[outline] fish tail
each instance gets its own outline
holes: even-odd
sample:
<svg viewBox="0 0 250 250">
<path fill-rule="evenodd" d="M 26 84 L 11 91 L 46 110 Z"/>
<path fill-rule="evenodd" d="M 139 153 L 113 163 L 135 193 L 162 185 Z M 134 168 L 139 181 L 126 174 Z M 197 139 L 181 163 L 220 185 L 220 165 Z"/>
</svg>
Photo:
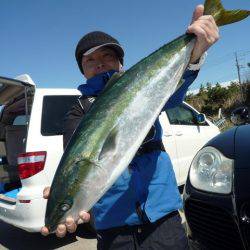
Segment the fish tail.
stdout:
<svg viewBox="0 0 250 250">
<path fill-rule="evenodd" d="M 214 18 L 217 25 L 220 26 L 226 25 L 232 23 L 237 22 L 244 19 L 250 15 L 250 11 L 246 10 L 238 10 L 240 9 L 234 10 L 225 10 L 222 4 L 221 5 L 221 0 L 206 0 L 204 6 L 204 15 L 212 15 Z"/>
</svg>

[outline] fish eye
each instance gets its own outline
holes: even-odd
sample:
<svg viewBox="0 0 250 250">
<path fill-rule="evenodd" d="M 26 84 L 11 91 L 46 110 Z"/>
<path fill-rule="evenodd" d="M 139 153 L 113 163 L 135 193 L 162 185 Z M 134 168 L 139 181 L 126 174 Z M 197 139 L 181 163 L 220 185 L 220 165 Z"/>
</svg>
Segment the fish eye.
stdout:
<svg viewBox="0 0 250 250">
<path fill-rule="evenodd" d="M 69 204 L 65 203 L 61 205 L 60 208 L 63 212 L 65 212 L 69 210 L 71 206 Z"/>
</svg>

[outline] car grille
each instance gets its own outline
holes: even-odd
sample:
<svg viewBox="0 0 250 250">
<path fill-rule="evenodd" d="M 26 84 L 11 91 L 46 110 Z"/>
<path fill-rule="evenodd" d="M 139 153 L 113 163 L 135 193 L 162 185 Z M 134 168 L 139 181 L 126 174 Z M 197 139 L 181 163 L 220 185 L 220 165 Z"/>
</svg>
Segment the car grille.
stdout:
<svg viewBox="0 0 250 250">
<path fill-rule="evenodd" d="M 198 241 L 209 249 L 235 249 L 244 249 L 240 236 L 238 228 L 232 217 L 224 210 L 196 200 L 188 199 L 185 204 L 185 212 L 188 223 L 193 235 L 194 239 Z"/>
<path fill-rule="evenodd" d="M 244 226 L 244 233 L 249 247 L 250 245 L 250 229 L 248 224 L 245 228 Z"/>
</svg>

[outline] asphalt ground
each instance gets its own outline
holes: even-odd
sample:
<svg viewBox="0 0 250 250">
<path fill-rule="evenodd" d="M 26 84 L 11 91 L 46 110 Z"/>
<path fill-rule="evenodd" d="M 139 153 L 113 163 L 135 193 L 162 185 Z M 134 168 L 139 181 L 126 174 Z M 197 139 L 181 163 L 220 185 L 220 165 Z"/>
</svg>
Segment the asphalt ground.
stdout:
<svg viewBox="0 0 250 250">
<path fill-rule="evenodd" d="M 68 234 L 67 237 L 62 238 L 58 238 L 53 234 L 46 237 L 43 236 L 39 233 L 29 233 L 25 231 L 0 221 L 0 249 L 23 250 L 32 250 L 36 249 L 37 250 L 62 249 L 69 250 L 67 249 L 76 250 L 96 250 L 96 240 L 93 235 L 84 233 L 80 225 L 75 234 Z"/>
<path fill-rule="evenodd" d="M 40 233 L 29 233 L 25 231 L 0 221 L 0 249 L 25 250 L 30 250 L 36 249 L 36 250 L 58 249 L 69 250 L 67 249 L 76 250 L 96 250 L 96 240 L 93 234 L 89 233 L 84 233 L 84 228 L 80 225 L 77 230 L 75 234 L 68 234 L 67 237 L 61 238 L 57 238 L 54 234 L 46 237 L 42 236 Z M 180 212 L 182 219 L 183 224 L 185 227 L 185 220 L 184 213 Z M 194 247 L 191 249 L 199 249 Z"/>
</svg>

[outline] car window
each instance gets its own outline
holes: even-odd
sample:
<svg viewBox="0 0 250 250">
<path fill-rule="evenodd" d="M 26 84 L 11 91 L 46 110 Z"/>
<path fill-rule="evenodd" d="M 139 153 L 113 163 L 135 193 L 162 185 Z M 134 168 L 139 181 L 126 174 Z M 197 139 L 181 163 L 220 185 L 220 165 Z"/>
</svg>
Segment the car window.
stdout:
<svg viewBox="0 0 250 250">
<path fill-rule="evenodd" d="M 62 135 L 63 133 L 63 122 L 66 114 L 74 104 L 76 104 L 77 100 L 79 96 L 44 96 L 43 101 L 42 119 L 41 130 L 41 134 L 47 136 L 58 135 Z"/>
<path fill-rule="evenodd" d="M 183 104 L 180 105 L 166 110 L 167 115 L 170 122 L 170 124 L 179 125 L 197 125 L 196 117 L 196 113 L 191 109 Z"/>
<path fill-rule="evenodd" d="M 1 122 L 7 125 L 26 125 L 29 120 L 30 116 L 30 113 L 33 101 L 33 95 L 29 96 L 27 100 L 24 97 L 24 95 L 22 95 L 13 100 L 12 102 L 2 106 L 1 111 L 1 116 L 0 118 Z M 26 102 L 27 104 L 27 111 L 26 108 Z M 27 112 L 27 117 L 26 116 L 26 110 Z M 27 120 L 27 122 L 26 123 L 26 118 Z"/>
</svg>

